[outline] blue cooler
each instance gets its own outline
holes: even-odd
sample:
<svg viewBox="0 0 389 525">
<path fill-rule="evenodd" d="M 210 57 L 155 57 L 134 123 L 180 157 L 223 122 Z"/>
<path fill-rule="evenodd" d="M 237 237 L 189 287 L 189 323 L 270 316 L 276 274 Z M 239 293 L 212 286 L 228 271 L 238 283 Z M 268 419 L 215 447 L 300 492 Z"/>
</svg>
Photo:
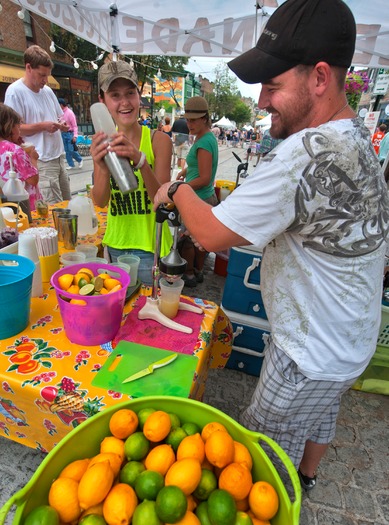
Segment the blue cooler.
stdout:
<svg viewBox="0 0 389 525">
<path fill-rule="evenodd" d="M 262 253 L 254 247 L 247 247 L 231 248 L 227 270 L 227 276 L 223 293 L 222 302 L 225 308 L 232 311 L 251 316 L 267 319 L 267 317 L 263 303 L 260 290 L 260 268 L 262 257 Z"/>
<path fill-rule="evenodd" d="M 221 307 L 230 320 L 233 327 L 233 342 L 231 355 L 226 365 L 227 368 L 233 369 L 247 373 L 251 375 L 259 376 L 264 356 L 264 350 L 266 341 L 270 334 L 270 326 L 268 321 L 263 319 L 236 313 L 225 308 L 223 303 Z"/>
</svg>

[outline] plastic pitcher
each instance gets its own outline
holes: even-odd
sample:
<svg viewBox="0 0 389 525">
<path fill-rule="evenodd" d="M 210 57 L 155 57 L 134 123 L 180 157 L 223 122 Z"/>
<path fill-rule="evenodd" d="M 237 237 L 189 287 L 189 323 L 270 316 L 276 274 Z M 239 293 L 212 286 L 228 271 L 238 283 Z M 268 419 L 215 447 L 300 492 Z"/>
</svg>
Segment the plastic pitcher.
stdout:
<svg viewBox="0 0 389 525">
<path fill-rule="evenodd" d="M 78 236 L 92 235 L 96 233 L 98 229 L 97 219 L 91 199 L 83 195 L 78 194 L 69 201 L 68 207 L 71 211 L 71 214 L 78 215 Z"/>
</svg>

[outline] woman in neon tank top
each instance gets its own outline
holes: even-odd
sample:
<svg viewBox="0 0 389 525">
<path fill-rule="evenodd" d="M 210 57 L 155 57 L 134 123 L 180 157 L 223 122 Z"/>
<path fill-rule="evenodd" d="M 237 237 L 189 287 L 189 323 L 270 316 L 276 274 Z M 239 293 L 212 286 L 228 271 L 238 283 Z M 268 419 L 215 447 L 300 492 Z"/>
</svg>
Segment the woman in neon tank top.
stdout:
<svg viewBox="0 0 389 525">
<path fill-rule="evenodd" d="M 138 122 L 140 99 L 137 75 L 129 63 L 122 61 L 105 63 L 100 69 L 98 76 L 99 98 L 107 107 L 116 124 L 118 133 L 110 143 L 110 149 L 120 156 L 127 157 L 134 166 L 134 173 L 138 180 L 138 189 L 124 196 L 115 184 L 103 159 L 107 152 L 106 135 L 102 132 L 96 133 L 92 140 L 91 150 L 94 166 L 94 176 L 93 199 L 96 205 L 102 207 L 108 205 L 107 227 L 103 242 L 107 247 L 112 262 L 116 261 L 118 256 L 125 253 L 137 254 L 141 260 L 138 274 L 141 281 L 146 284 L 152 285 L 152 269 L 154 257 L 156 229 L 155 213 L 152 208 L 152 200 L 161 183 L 170 181 L 172 146 L 170 138 L 163 132 L 153 132 L 146 126 L 141 126 Z M 166 221 L 163 226 L 161 256 L 166 255 L 170 250 L 172 238 Z M 144 162 L 142 152 L 145 156 Z"/>
</svg>

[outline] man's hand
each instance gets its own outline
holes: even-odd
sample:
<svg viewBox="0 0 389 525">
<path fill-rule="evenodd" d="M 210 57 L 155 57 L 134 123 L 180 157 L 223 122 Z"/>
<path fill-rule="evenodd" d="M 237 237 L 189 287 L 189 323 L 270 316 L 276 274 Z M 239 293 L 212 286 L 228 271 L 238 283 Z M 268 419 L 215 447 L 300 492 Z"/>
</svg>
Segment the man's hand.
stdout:
<svg viewBox="0 0 389 525">
<path fill-rule="evenodd" d="M 153 207 L 154 211 L 157 209 L 160 204 L 171 203 L 173 202 L 168 196 L 167 192 L 172 182 L 168 182 L 161 185 L 154 197 L 154 203 Z"/>
</svg>

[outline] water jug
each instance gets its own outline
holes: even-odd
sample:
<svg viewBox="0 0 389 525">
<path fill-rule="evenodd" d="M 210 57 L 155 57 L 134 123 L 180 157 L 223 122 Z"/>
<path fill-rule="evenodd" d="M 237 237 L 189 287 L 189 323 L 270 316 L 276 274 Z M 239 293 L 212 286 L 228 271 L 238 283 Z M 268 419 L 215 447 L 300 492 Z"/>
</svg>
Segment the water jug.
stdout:
<svg viewBox="0 0 389 525">
<path fill-rule="evenodd" d="M 71 211 L 71 214 L 78 215 L 78 236 L 92 235 L 96 233 L 98 228 L 97 218 L 94 209 L 92 201 L 84 195 L 78 194 L 69 201 L 68 207 Z"/>
</svg>

